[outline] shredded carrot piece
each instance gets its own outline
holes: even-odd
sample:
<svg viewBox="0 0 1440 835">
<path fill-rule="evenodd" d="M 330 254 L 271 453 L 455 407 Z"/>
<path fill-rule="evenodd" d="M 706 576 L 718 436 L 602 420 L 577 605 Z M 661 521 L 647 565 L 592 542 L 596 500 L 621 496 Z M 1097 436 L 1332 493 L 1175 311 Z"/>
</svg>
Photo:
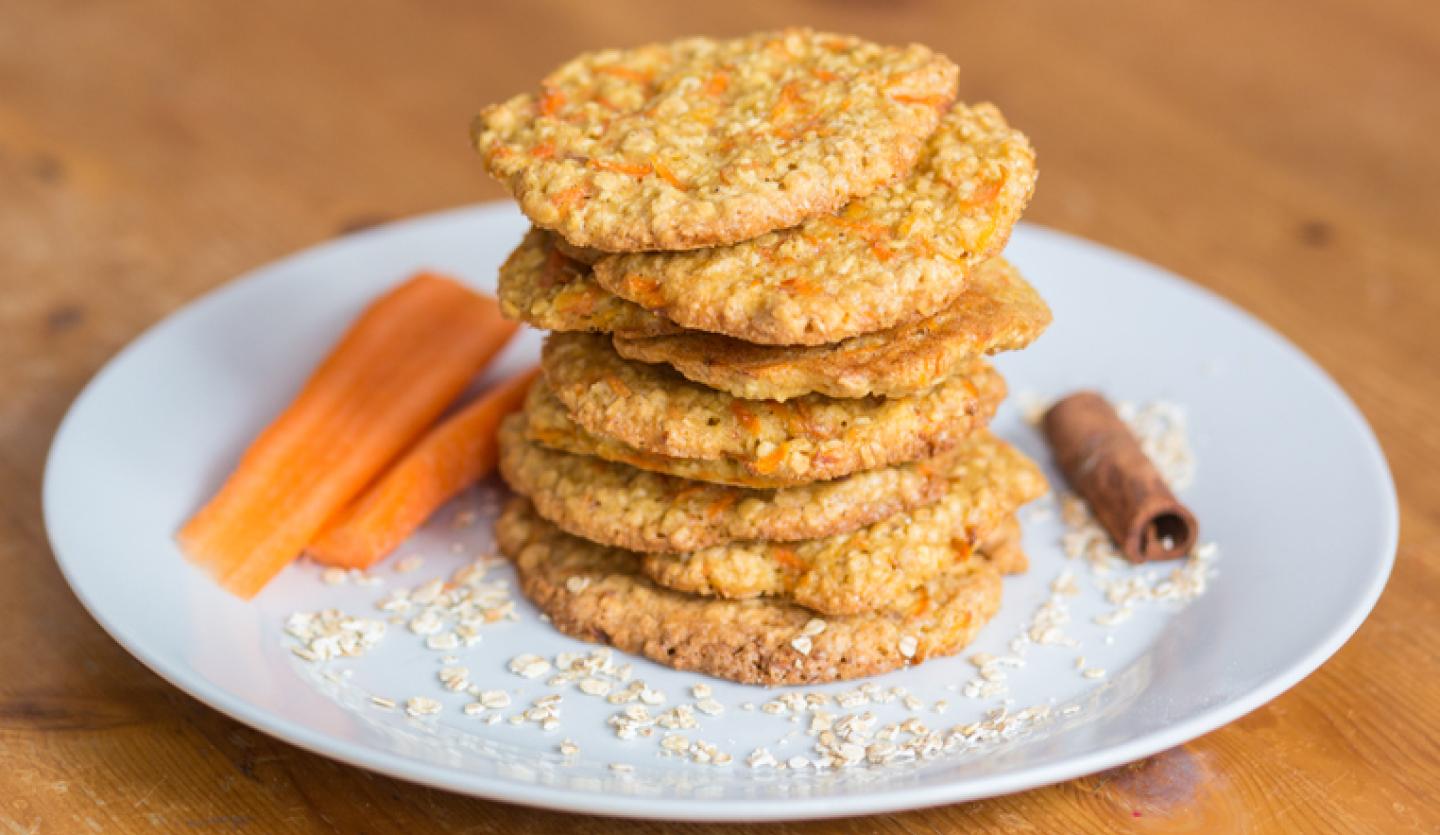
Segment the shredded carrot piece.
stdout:
<svg viewBox="0 0 1440 835">
<path fill-rule="evenodd" d="M 568 211 L 578 203 L 584 202 L 588 195 L 585 188 L 579 185 L 575 185 L 562 190 L 551 197 L 551 201 L 560 211 Z"/>
<path fill-rule="evenodd" d="M 353 568 L 367 568 L 384 558 L 426 521 L 443 503 L 493 470 L 498 456 L 496 434 L 501 418 L 519 408 L 539 369 L 533 369 L 507 381 L 473 401 L 431 429 L 394 466 L 326 526 L 306 551 L 324 564 Z"/>
<path fill-rule="evenodd" d="M 834 217 L 836 222 L 853 230 L 865 238 L 871 240 L 887 236 L 889 230 L 883 225 L 873 221 L 867 221 L 860 219 L 866 216 L 863 210 L 855 211 L 848 210 L 843 214 Z"/>
<path fill-rule="evenodd" d="M 731 492 L 723 495 L 708 506 L 705 511 L 707 518 L 712 519 L 717 518 L 725 512 L 737 502 L 737 494 Z"/>
<path fill-rule="evenodd" d="M 784 459 L 785 449 L 783 445 L 778 447 L 771 453 L 761 458 L 756 461 L 754 467 L 756 471 L 763 475 L 768 475 L 776 471 Z"/>
<path fill-rule="evenodd" d="M 785 84 L 782 88 L 778 98 L 770 113 L 770 118 L 772 122 L 777 120 L 800 101 L 798 82 L 792 81 Z"/>
<path fill-rule="evenodd" d="M 180 547 L 190 560 L 208 570 L 226 589 L 249 599 L 307 546 L 326 522 L 365 488 L 393 459 L 414 442 L 512 336 L 518 326 L 503 319 L 496 301 L 446 277 L 421 273 L 377 299 L 356 320 L 288 407 L 253 441 L 219 492 L 176 533 Z"/>
<path fill-rule="evenodd" d="M 723 71 L 717 71 L 708 81 L 705 87 L 705 92 L 710 95 L 715 96 L 723 94 L 728 88 L 730 79 L 729 74 Z"/>
<path fill-rule="evenodd" d="M 836 73 L 820 68 L 816 68 L 813 73 L 816 78 L 824 82 L 832 82 L 838 79 L 839 77 Z"/>
<path fill-rule="evenodd" d="M 999 181 L 989 181 L 981 187 L 965 201 L 967 205 L 973 206 L 982 205 L 993 201 L 998 195 L 1001 189 L 1002 183 Z"/>
<path fill-rule="evenodd" d="M 536 159 L 549 159 L 553 157 L 556 149 L 553 143 L 549 141 L 545 141 L 535 145 L 530 152 L 530 156 Z"/>
<path fill-rule="evenodd" d="M 892 258 L 894 254 L 893 250 L 882 241 L 878 240 L 870 241 L 869 248 L 872 254 L 882 263 L 887 262 Z"/>
<path fill-rule="evenodd" d="M 651 165 L 647 163 L 629 163 L 591 159 L 588 164 L 591 168 L 634 176 L 638 178 L 646 176 L 651 173 L 652 169 Z"/>
<path fill-rule="evenodd" d="M 739 400 L 733 400 L 728 408 L 750 435 L 758 435 L 761 429 L 761 425 L 757 415 Z"/>
<path fill-rule="evenodd" d="M 796 551 L 790 546 L 777 545 L 772 547 L 772 552 L 779 563 L 787 568 L 798 571 L 804 568 L 805 564 L 799 557 Z"/>
<path fill-rule="evenodd" d="M 805 278 L 790 278 L 780 282 L 780 288 L 789 294 L 801 297 L 807 297 L 815 295 L 820 292 L 820 286 L 815 282 Z"/>
<path fill-rule="evenodd" d="M 920 586 L 914 591 L 918 598 L 907 614 L 910 617 L 919 617 L 925 614 L 929 607 L 931 601 L 928 593 L 928 589 L 924 586 Z"/>
<path fill-rule="evenodd" d="M 665 303 L 664 295 L 661 290 L 659 281 L 651 277 L 636 274 L 626 275 L 624 283 L 639 304 L 648 308 L 662 308 Z"/>
<path fill-rule="evenodd" d="M 664 163 L 657 158 L 652 158 L 651 165 L 656 175 L 678 189 L 684 190 L 688 187 L 680 180 L 676 176 Z"/>
<path fill-rule="evenodd" d="M 916 96 L 905 94 L 894 94 L 889 97 L 894 101 L 904 104 L 915 104 L 924 105 L 937 108 L 942 107 L 946 102 L 946 98 L 938 95 L 926 96 Z"/>
<path fill-rule="evenodd" d="M 566 104 L 566 97 L 563 92 L 553 89 L 546 89 L 543 94 L 539 102 L 539 108 L 542 115 L 551 116 L 560 110 Z"/>
<path fill-rule="evenodd" d="M 613 76 L 638 83 L 648 84 L 653 77 L 651 72 L 644 72 L 620 65 L 608 65 L 595 68 L 596 73 Z"/>
<path fill-rule="evenodd" d="M 811 232 L 796 228 L 793 233 L 807 245 L 817 250 L 823 249 L 825 245 L 825 239 L 833 235 L 827 229 L 816 232 Z"/>
</svg>

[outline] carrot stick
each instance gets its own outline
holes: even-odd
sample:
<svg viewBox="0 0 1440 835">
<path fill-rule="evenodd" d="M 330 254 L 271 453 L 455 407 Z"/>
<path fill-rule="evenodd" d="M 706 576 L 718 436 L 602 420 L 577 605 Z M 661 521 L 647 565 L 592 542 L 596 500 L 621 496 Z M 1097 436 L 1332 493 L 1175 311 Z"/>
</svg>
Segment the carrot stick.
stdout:
<svg viewBox="0 0 1440 835">
<path fill-rule="evenodd" d="M 300 553 L 330 517 L 340 510 L 433 422 L 513 334 L 517 326 L 502 319 L 497 302 L 445 277 L 421 273 L 374 301 L 354 323 L 288 407 L 251 445 L 221 489 L 176 535 L 187 558 L 207 569 L 225 588 L 242 597 L 252 598 L 280 569 Z"/>
<path fill-rule="evenodd" d="M 389 554 L 447 500 L 494 470 L 498 455 L 496 435 L 502 417 L 519 409 L 539 369 L 532 369 L 479 397 L 429 431 L 401 459 L 324 528 L 306 552 L 324 564 L 365 569 Z"/>
</svg>

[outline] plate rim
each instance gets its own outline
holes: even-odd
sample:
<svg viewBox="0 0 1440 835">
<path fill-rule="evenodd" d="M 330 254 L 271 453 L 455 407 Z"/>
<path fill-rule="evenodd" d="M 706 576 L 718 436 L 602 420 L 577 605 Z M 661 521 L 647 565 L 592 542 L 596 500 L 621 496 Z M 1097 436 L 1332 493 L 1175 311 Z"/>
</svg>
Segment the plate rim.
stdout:
<svg viewBox="0 0 1440 835">
<path fill-rule="evenodd" d="M 1075 235 L 1025 222 L 1026 235 L 1052 238 L 1145 269 L 1153 278 L 1204 296 L 1268 337 L 1326 389 L 1355 429 L 1384 486 L 1381 555 L 1369 584 L 1345 614 L 1306 654 L 1248 691 L 1165 728 L 1057 762 L 959 782 L 806 798 L 723 800 L 612 795 L 468 774 L 339 740 L 234 697 L 201 678 L 187 677 L 185 671 L 127 636 L 82 589 L 73 566 L 57 548 L 56 480 L 52 463 L 73 427 L 76 413 L 109 374 L 178 317 L 199 308 L 222 304 L 231 292 L 279 266 L 368 238 L 465 216 L 496 214 L 514 210 L 509 201 L 490 201 L 421 214 L 319 242 L 254 267 L 185 302 L 135 336 L 101 366 L 75 397 L 57 426 L 46 455 L 41 492 L 44 524 L 51 553 L 67 585 L 86 611 L 116 643 L 164 681 L 237 722 L 312 753 L 401 780 L 486 799 L 558 811 L 628 818 L 706 822 L 779 821 L 846 817 L 918 809 L 997 796 L 1058 783 L 1147 757 L 1194 739 L 1237 720 L 1289 690 L 1325 663 L 1352 637 L 1376 605 L 1394 567 L 1399 543 L 1399 505 L 1393 474 L 1374 430 L 1348 394 L 1316 361 L 1274 328 L 1219 294 L 1144 259 Z"/>
</svg>

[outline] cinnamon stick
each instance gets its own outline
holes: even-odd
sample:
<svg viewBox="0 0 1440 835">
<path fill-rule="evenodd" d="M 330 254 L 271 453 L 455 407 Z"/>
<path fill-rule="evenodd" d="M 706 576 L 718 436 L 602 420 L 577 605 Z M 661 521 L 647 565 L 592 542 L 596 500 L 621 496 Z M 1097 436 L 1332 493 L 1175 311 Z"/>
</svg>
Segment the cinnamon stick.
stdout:
<svg viewBox="0 0 1440 835">
<path fill-rule="evenodd" d="M 1096 392 L 1076 392 L 1054 404 L 1044 416 L 1043 429 L 1059 465 L 1072 487 L 1085 499 L 1099 523 L 1106 529 L 1126 558 L 1134 563 L 1187 556 L 1198 537 L 1198 525 L 1192 513 L 1177 500 L 1123 421 L 1107 401 Z"/>
</svg>

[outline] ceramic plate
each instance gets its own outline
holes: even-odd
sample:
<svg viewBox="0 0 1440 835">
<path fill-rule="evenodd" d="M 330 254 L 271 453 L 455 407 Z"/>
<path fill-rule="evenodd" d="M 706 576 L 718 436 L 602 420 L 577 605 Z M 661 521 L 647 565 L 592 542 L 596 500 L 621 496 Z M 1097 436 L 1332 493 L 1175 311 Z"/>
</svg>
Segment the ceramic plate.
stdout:
<svg viewBox="0 0 1440 835">
<path fill-rule="evenodd" d="M 521 599 L 517 619 L 486 626 L 478 644 L 444 653 L 397 623 L 365 657 L 314 664 L 297 657 L 283 626 L 290 613 L 334 607 L 364 617 L 384 617 L 373 604 L 386 593 L 440 577 L 490 551 L 490 521 L 503 489 L 488 483 L 460 497 L 402 549 L 424 559 L 415 572 L 376 569 L 374 585 L 326 584 L 313 564 L 292 565 L 252 603 L 229 597 L 183 560 L 170 535 L 219 483 L 250 438 L 278 410 L 365 302 L 418 267 L 445 270 L 492 291 L 497 268 L 526 226 L 514 208 L 492 204 L 419 218 L 328 243 L 255 271 L 198 300 L 150 330 L 117 356 L 79 396 L 53 442 L 44 489 L 46 522 L 57 561 L 85 607 L 119 643 L 172 684 L 237 720 L 288 742 L 357 766 L 457 792 L 558 809 L 617 815 L 696 819 L 787 819 L 871 813 L 981 798 L 1063 780 L 1157 753 L 1231 721 L 1282 693 L 1335 652 L 1371 610 L 1390 571 L 1397 540 L 1397 509 L 1391 477 L 1372 432 L 1348 398 L 1314 363 L 1261 323 L 1202 289 L 1125 255 L 1055 232 L 1022 225 L 1007 252 L 1053 306 L 1056 324 L 1030 349 L 998 360 L 1014 395 L 994 423 L 998 432 L 1044 463 L 1049 457 L 1017 402 L 1094 386 L 1118 401 L 1183 405 L 1198 467 L 1183 495 L 1217 547 L 1204 594 L 1192 600 L 1143 602 L 1124 623 L 1104 626 L 1107 583 L 1163 584 L 1171 565 L 1098 571 L 1060 548 L 1063 529 L 1053 496 L 1027 511 L 1024 536 L 1032 570 L 1006 580 L 1004 609 L 966 654 L 873 679 L 869 704 L 832 712 L 873 711 L 878 727 L 913 717 L 941 731 L 990 719 L 989 728 L 934 756 L 907 764 L 839 769 L 748 767 L 746 757 L 763 744 L 781 761 L 814 755 L 809 716 L 767 713 L 762 705 L 787 692 L 710 681 L 723 713 L 674 732 L 733 756 L 723 767 L 661 753 L 664 733 L 621 741 L 606 723 L 621 708 L 605 699 L 509 672 L 513 656 L 593 650 L 556 633 Z M 446 654 L 469 669 L 469 681 L 512 698 L 496 725 L 460 709 L 471 698 L 444 690 L 436 678 Z M 1017 642 L 1066 570 L 1074 576 L 1080 594 L 1063 596 L 1065 640 L 1048 645 Z M 694 702 L 690 688 L 702 679 L 637 659 L 616 659 L 668 700 L 651 713 Z M 509 718 L 552 691 L 563 694 L 559 727 L 550 731 Z M 1003 667 L 1004 682 L 982 689 L 969 652 L 1018 653 L 1024 665 Z M 535 362 L 540 334 L 527 331 L 509 348 L 489 379 Z M 419 719 L 374 705 L 372 698 L 434 697 L 444 709 Z M 834 696 L 857 688 L 852 683 L 805 689 Z"/>
</svg>

